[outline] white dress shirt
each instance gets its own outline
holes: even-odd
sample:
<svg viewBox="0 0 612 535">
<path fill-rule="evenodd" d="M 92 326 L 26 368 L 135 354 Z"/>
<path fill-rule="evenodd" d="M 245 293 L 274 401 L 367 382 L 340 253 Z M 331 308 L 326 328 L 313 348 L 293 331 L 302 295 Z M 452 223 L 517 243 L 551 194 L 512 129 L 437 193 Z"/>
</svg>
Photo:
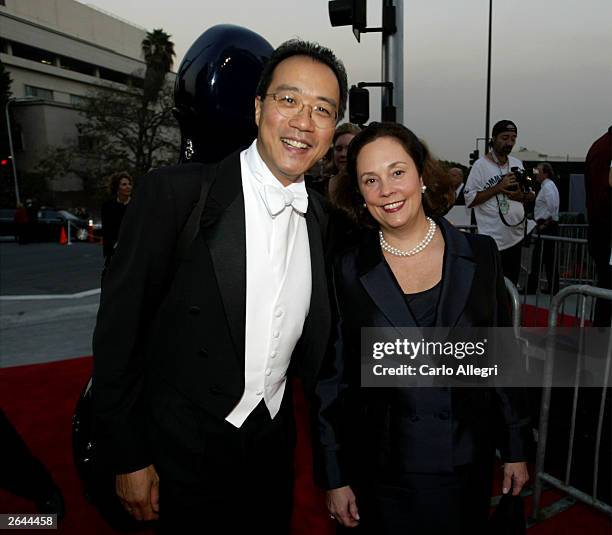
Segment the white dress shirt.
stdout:
<svg viewBox="0 0 612 535">
<path fill-rule="evenodd" d="M 246 250 L 245 386 L 241 399 L 225 419 L 238 428 L 263 399 L 272 418 L 279 412 L 286 384 L 286 374 L 294 348 L 301 335 L 310 304 L 312 280 L 309 243 L 305 215 L 288 202 L 296 195 L 303 202 L 294 204 L 305 212 L 307 205 L 307 195 L 303 179 L 284 188 L 261 159 L 255 142 L 240 155 L 243 193 L 245 206 Z M 270 188 L 280 188 L 280 194 L 288 199 L 287 204 L 278 214 L 275 209 L 269 209 L 266 198 L 270 192 Z"/>
<path fill-rule="evenodd" d="M 534 217 L 536 221 L 552 218 L 554 221 L 558 221 L 559 217 L 559 208 L 560 202 L 558 189 L 552 180 L 546 178 L 541 184 L 541 188 L 535 200 L 534 213 Z"/>
</svg>

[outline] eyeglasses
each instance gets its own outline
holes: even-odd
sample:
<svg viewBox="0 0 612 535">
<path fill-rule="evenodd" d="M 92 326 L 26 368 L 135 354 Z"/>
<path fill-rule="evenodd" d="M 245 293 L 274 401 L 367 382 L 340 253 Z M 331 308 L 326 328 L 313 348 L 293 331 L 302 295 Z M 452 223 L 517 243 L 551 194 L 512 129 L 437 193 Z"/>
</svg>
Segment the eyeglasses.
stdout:
<svg viewBox="0 0 612 535">
<path fill-rule="evenodd" d="M 326 129 L 335 127 L 337 116 L 337 112 L 330 104 L 322 102 L 315 104 L 305 104 L 300 97 L 294 94 L 288 93 L 279 94 L 275 93 L 268 93 L 264 97 L 271 96 L 275 102 L 278 112 L 286 118 L 292 118 L 301 113 L 305 106 L 310 106 L 311 109 L 310 116 L 315 126 L 320 129 Z"/>
</svg>

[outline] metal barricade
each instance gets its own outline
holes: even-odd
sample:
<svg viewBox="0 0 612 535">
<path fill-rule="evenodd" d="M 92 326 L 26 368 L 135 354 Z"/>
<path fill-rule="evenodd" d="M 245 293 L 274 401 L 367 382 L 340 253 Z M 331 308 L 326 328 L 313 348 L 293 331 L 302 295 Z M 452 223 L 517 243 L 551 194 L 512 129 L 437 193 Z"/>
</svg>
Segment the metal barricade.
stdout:
<svg viewBox="0 0 612 535">
<path fill-rule="evenodd" d="M 511 307 L 511 311 L 512 325 L 514 329 L 516 335 L 518 335 L 518 330 L 521 325 L 522 310 L 520 300 L 520 296 L 518 291 L 516 287 L 508 278 L 504 278 L 505 285 L 508 295 Z"/>
<path fill-rule="evenodd" d="M 570 285 L 583 284 L 594 285 L 597 281 L 595 264 L 589 253 L 587 239 L 583 238 L 561 236 L 539 235 L 535 232 L 532 238 L 535 242 L 532 254 L 529 260 L 526 279 L 524 283 L 525 289 L 523 303 L 528 304 L 527 294 L 535 295 L 535 298 L 529 299 L 529 303 L 538 308 L 542 302 L 545 306 L 549 304 L 542 299 L 542 284 L 545 278 L 548 285 L 547 292 L 552 295 L 565 287 Z M 563 232 L 578 234 L 585 232 L 584 225 L 564 225 L 568 228 Z M 545 262 L 552 262 L 552 269 L 549 273 L 545 273 Z M 532 275 L 536 277 L 535 292 L 528 287 L 533 285 Z M 553 280 L 548 280 L 549 276 Z M 533 271 L 533 275 L 529 272 Z"/>
<path fill-rule="evenodd" d="M 565 468 L 565 476 L 562 480 L 545 471 L 546 449 L 548 437 L 555 350 L 555 343 L 552 337 L 548 337 L 546 345 L 546 360 L 544 370 L 544 383 L 542 391 L 536 460 L 534 495 L 534 520 L 543 520 L 572 505 L 576 499 L 612 516 L 612 505 L 598 499 L 598 480 L 600 473 L 600 461 L 603 455 L 610 455 L 609 452 L 601 452 L 602 433 L 604 426 L 604 412 L 609 385 L 607 381 L 610 372 L 612 359 L 612 337 L 609 333 L 605 365 L 606 369 L 599 406 L 595 443 L 593 449 L 593 482 L 591 494 L 585 492 L 570 484 L 573 461 L 581 460 L 573 455 L 576 437 L 576 420 L 579 397 L 579 375 L 582 371 L 577 367 L 573 394 L 569 436 L 569 444 L 567 462 Z M 583 353 L 587 309 L 587 300 L 602 299 L 612 301 L 612 291 L 585 285 L 577 285 L 567 287 L 554 296 L 549 311 L 548 328 L 557 327 L 560 309 L 568 297 L 577 296 L 581 302 L 579 316 L 581 332 L 578 360 L 580 363 Z M 545 508 L 541 504 L 544 484 L 569 495 L 569 499 L 561 500 Z"/>
<path fill-rule="evenodd" d="M 541 235 L 535 234 L 535 247 L 539 248 L 539 260 L 537 268 L 538 278 L 538 282 L 542 282 L 545 243 L 552 243 L 554 246 L 553 257 L 553 275 L 559 275 L 559 285 L 584 284 L 594 284 L 596 280 L 595 265 L 588 251 L 588 241 L 584 238 L 573 238 L 561 236 L 557 236 Z M 547 281 L 549 285 L 552 283 Z"/>
<path fill-rule="evenodd" d="M 589 224 L 559 224 L 559 237 L 582 239 L 587 239 Z"/>
<path fill-rule="evenodd" d="M 68 241 L 66 245 L 70 245 L 76 241 L 81 242 L 85 242 L 102 243 L 102 238 L 94 236 L 92 228 L 85 228 L 79 227 L 72 222 L 68 220 L 66 221 L 67 235 L 67 239 Z"/>
<path fill-rule="evenodd" d="M 581 239 L 587 239 L 589 224 L 558 224 L 559 232 L 559 236 L 564 238 Z M 455 225 L 458 230 L 470 233 L 478 233 L 478 229 L 477 225 Z"/>
</svg>

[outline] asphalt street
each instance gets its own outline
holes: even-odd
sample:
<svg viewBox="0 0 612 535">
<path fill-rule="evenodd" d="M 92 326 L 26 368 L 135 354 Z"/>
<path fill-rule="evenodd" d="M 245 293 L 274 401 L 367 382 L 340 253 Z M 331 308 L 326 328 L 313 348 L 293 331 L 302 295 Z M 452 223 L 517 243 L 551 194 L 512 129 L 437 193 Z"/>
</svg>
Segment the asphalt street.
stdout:
<svg viewBox="0 0 612 535">
<path fill-rule="evenodd" d="M 100 275 L 102 264 L 102 251 L 99 245 L 87 243 L 74 243 L 68 247 L 53 243 L 32 244 L 20 246 L 13 242 L 1 242 L 0 247 L 0 367 L 39 363 L 91 355 L 91 341 L 99 299 Z"/>
</svg>

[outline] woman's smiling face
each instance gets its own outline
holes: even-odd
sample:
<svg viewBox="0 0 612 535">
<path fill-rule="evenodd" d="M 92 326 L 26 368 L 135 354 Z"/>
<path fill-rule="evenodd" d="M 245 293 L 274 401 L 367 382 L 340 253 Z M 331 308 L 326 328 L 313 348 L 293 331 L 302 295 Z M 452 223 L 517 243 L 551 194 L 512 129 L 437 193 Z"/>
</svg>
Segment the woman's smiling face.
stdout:
<svg viewBox="0 0 612 535">
<path fill-rule="evenodd" d="M 421 179 L 414 161 L 399 141 L 392 137 L 381 137 L 364 146 L 357 156 L 356 166 L 359 189 L 365 201 L 368 211 L 383 229 L 402 229 L 405 225 L 410 224 L 422 209 Z"/>
</svg>

